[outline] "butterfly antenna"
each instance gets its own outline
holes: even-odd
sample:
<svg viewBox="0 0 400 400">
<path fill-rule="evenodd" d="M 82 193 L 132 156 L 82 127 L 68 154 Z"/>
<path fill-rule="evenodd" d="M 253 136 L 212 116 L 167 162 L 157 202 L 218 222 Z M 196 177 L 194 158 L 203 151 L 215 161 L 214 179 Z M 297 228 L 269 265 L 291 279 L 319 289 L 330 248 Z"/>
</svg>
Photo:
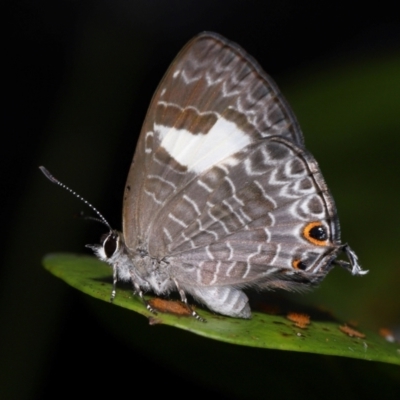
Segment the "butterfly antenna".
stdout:
<svg viewBox="0 0 400 400">
<path fill-rule="evenodd" d="M 112 231 L 112 229 L 110 225 L 100 212 L 90 203 L 85 199 L 77 193 L 61 182 L 54 177 L 44 166 L 40 166 L 39 168 L 46 177 L 47 178 L 53 183 L 58 185 L 64 189 L 68 191 L 83 202 L 88 206 L 98 215 L 100 219 L 94 218 L 89 217 L 91 218 L 85 217 L 89 219 L 94 219 L 103 223 L 104 224 Z"/>
<path fill-rule="evenodd" d="M 102 219 L 96 217 L 85 215 L 82 211 L 80 214 L 80 218 L 84 219 L 85 220 L 90 220 L 98 222 L 104 224 L 108 227 L 110 226 Z"/>
</svg>

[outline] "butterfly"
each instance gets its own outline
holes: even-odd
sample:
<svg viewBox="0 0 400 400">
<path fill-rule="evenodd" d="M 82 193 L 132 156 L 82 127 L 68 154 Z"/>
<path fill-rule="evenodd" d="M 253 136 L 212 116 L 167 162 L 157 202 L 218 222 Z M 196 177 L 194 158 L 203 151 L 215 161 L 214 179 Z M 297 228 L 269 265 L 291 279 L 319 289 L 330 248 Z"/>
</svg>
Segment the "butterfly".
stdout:
<svg viewBox="0 0 400 400">
<path fill-rule="evenodd" d="M 114 231 L 99 213 L 110 230 L 99 245 L 90 246 L 98 257 L 113 267 L 113 287 L 111 299 L 115 298 L 117 281 L 130 281 L 151 312 L 155 310 L 142 297 L 148 291 L 164 296 L 176 290 L 195 318 L 202 319 L 188 304 L 187 294 L 216 313 L 239 318 L 251 318 L 251 311 L 248 298 L 243 289 L 269 290 L 273 289 L 298 290 L 317 285 L 335 265 L 340 265 L 355 275 L 365 274 L 358 263 L 357 256 L 349 246 L 341 243 L 339 223 L 334 202 L 315 159 L 305 148 L 302 132 L 290 107 L 274 82 L 240 46 L 215 33 L 204 32 L 190 40 L 173 61 L 155 92 L 142 128 L 125 188 L 123 204 L 123 232 Z M 43 168 L 43 172 L 52 180 L 60 183 Z M 336 259 L 343 252 L 349 261 Z"/>
</svg>

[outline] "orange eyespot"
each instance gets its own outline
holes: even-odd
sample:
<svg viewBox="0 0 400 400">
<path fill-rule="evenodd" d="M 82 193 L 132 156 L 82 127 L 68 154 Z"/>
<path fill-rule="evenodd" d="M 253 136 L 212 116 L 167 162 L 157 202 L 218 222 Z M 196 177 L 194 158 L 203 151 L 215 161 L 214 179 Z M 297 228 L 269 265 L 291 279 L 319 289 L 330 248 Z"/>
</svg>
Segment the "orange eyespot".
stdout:
<svg viewBox="0 0 400 400">
<path fill-rule="evenodd" d="M 308 223 L 304 228 L 303 231 L 303 236 L 306 240 L 315 245 L 320 246 L 324 246 L 328 244 L 328 235 L 327 231 L 325 227 L 322 223 L 318 221 Z"/>
<path fill-rule="evenodd" d="M 296 259 L 292 261 L 292 265 L 294 269 L 301 270 L 305 270 L 307 267 L 307 265 L 299 259 Z"/>
</svg>

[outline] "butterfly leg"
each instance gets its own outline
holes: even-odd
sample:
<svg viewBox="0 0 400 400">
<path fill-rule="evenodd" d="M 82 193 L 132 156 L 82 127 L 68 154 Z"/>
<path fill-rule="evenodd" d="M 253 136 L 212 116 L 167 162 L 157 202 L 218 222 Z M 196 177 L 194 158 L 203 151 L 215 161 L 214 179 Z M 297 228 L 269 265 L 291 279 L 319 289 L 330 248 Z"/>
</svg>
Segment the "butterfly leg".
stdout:
<svg viewBox="0 0 400 400">
<path fill-rule="evenodd" d="M 155 315 L 157 315 L 157 313 L 155 309 L 147 302 L 143 295 L 143 292 L 140 287 L 138 283 L 133 280 L 132 280 L 134 288 L 134 295 L 138 295 L 141 300 L 146 307 L 146 309 L 150 312 Z"/>
<path fill-rule="evenodd" d="M 231 287 L 207 287 L 199 286 L 197 287 L 191 287 L 190 292 L 193 296 L 206 305 L 211 310 L 224 315 L 241 318 L 251 318 L 251 310 L 249 305 L 248 298 L 244 292 L 238 289 Z"/>
<path fill-rule="evenodd" d="M 192 316 L 193 317 L 202 322 L 206 322 L 206 319 L 202 318 L 196 311 L 192 309 L 190 305 L 188 303 L 186 295 L 183 289 L 181 289 L 177 281 L 174 278 L 174 282 L 181 298 L 181 300 L 186 306 L 190 312 Z"/>
<path fill-rule="evenodd" d="M 337 260 L 333 261 L 333 264 L 335 264 L 342 267 L 352 273 L 352 275 L 364 275 L 369 272 L 367 271 L 369 270 L 363 270 L 359 264 L 358 262 L 358 258 L 353 250 L 346 244 L 342 246 L 342 250 L 346 255 L 349 261 Z"/>
<path fill-rule="evenodd" d="M 110 302 L 113 302 L 115 298 L 116 294 L 116 287 L 118 279 L 118 276 L 117 269 L 118 271 L 117 264 L 114 264 L 113 267 L 113 279 L 112 290 L 110 300 Z"/>
</svg>

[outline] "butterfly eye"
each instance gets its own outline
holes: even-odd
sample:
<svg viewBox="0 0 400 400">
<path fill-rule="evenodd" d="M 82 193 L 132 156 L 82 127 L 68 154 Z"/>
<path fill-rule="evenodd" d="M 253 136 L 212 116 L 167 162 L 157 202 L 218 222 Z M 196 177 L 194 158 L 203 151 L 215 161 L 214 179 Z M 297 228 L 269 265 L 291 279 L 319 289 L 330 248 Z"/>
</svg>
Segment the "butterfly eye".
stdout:
<svg viewBox="0 0 400 400">
<path fill-rule="evenodd" d="M 110 233 L 106 233 L 102 235 L 101 236 L 100 238 L 100 242 L 103 246 L 104 244 L 104 243 L 108 238 L 110 235 Z"/>
<path fill-rule="evenodd" d="M 328 235 L 327 231 L 325 227 L 322 223 L 317 221 L 318 222 L 312 222 L 307 224 L 303 230 L 303 234 L 304 238 L 313 244 L 320 246 L 323 246 L 327 244 L 328 239 Z"/>
<path fill-rule="evenodd" d="M 105 254 L 107 258 L 111 258 L 115 253 L 119 246 L 119 236 L 113 233 L 109 233 L 104 239 L 103 243 L 103 247 Z"/>
</svg>

